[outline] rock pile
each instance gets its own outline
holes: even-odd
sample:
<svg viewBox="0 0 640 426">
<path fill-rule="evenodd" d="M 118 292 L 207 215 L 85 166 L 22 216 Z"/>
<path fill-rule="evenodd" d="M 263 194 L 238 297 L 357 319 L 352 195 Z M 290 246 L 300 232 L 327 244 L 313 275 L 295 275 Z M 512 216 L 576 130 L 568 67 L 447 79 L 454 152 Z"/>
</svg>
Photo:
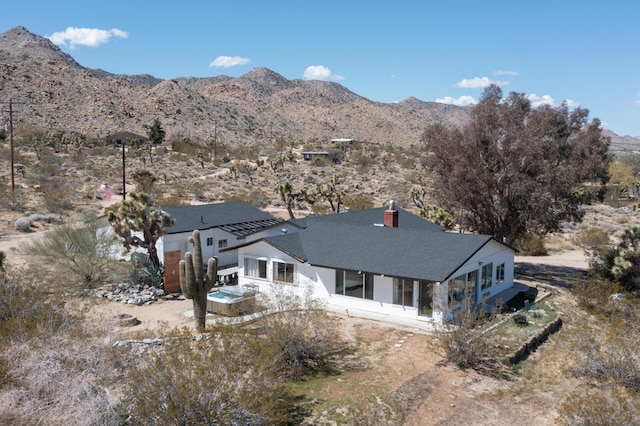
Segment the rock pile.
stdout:
<svg viewBox="0 0 640 426">
<path fill-rule="evenodd" d="M 165 295 L 163 289 L 148 286 L 136 285 L 132 285 L 129 283 L 122 283 L 114 285 L 104 286 L 94 290 L 93 294 L 97 297 L 106 299 L 124 304 L 147 305 L 152 303 L 164 297 Z"/>
</svg>

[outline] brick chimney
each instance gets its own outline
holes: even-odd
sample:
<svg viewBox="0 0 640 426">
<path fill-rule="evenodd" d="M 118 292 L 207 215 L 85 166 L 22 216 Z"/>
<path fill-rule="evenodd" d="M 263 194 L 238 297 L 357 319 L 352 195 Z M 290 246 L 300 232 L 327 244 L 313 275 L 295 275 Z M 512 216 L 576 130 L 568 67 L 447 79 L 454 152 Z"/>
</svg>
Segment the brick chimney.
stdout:
<svg viewBox="0 0 640 426">
<path fill-rule="evenodd" d="M 389 208 L 384 211 L 384 222 L 383 222 L 385 227 L 398 227 L 398 212 L 395 208 L 395 203 L 392 199 L 389 204 Z"/>
</svg>

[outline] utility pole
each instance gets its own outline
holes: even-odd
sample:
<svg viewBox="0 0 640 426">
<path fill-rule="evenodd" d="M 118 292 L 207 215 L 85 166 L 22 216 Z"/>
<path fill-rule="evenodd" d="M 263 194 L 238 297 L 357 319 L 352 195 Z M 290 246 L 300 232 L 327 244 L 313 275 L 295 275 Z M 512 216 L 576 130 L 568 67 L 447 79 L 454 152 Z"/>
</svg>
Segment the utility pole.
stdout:
<svg viewBox="0 0 640 426">
<path fill-rule="evenodd" d="M 9 100 L 9 110 L 2 110 L 2 112 L 9 112 L 9 132 L 10 146 L 11 168 L 11 184 L 12 194 L 16 193 L 15 192 L 15 168 L 14 145 L 14 134 L 13 129 L 14 131 L 13 120 L 13 100 L 11 97 Z M 17 102 L 20 103 L 25 103 L 23 102 Z"/>
<path fill-rule="evenodd" d="M 14 173 L 15 175 L 14 166 L 14 152 L 13 129 L 13 115 L 12 100 L 10 97 L 9 104 L 9 116 L 10 136 L 10 140 L 11 162 L 11 182 L 12 194 L 16 193 L 15 192 L 15 180 Z"/>
<path fill-rule="evenodd" d="M 122 193 L 123 201 L 126 200 L 126 187 L 125 170 L 126 172 L 125 149 L 126 141 L 124 138 L 122 141 Z"/>
</svg>

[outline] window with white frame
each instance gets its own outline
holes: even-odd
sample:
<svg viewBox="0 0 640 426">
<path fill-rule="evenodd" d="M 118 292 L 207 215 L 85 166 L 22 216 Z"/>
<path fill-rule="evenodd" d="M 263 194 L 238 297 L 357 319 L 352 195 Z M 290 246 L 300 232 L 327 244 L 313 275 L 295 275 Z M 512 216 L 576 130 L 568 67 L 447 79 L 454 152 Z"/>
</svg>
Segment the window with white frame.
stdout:
<svg viewBox="0 0 640 426">
<path fill-rule="evenodd" d="M 412 307 L 414 306 L 413 295 L 413 280 L 400 278 L 393 278 L 393 304 L 398 305 Z"/>
<path fill-rule="evenodd" d="M 213 237 L 207 237 L 206 241 L 206 245 L 208 246 L 212 246 L 213 244 Z"/>
<path fill-rule="evenodd" d="M 493 267 L 492 262 L 488 264 L 483 266 L 482 269 L 481 286 L 481 290 L 485 290 L 491 287 L 493 282 Z"/>
<path fill-rule="evenodd" d="M 374 282 L 373 275 L 356 271 L 346 270 L 336 270 L 336 288 L 335 293 L 341 295 L 366 299 L 373 300 L 373 292 Z"/>
<path fill-rule="evenodd" d="M 462 274 L 449 280 L 448 291 L 448 300 L 449 304 L 458 304 L 466 299 L 473 303 L 475 302 L 475 294 L 478 277 L 478 269 L 470 272 Z"/>
<path fill-rule="evenodd" d="M 499 265 L 496 268 L 496 283 L 503 283 L 505 279 L 505 265 L 504 263 Z"/>
<path fill-rule="evenodd" d="M 222 240 L 218 240 L 218 249 L 222 249 L 227 247 L 228 244 L 227 239 L 220 239 Z"/>
<path fill-rule="evenodd" d="M 272 270 L 273 277 L 273 281 L 289 283 L 294 283 L 294 270 L 295 272 L 294 264 L 277 261 L 272 261 L 273 272 Z"/>
<path fill-rule="evenodd" d="M 267 261 L 262 259 L 248 258 L 244 258 L 244 270 L 245 276 L 254 278 L 267 279 Z"/>
</svg>

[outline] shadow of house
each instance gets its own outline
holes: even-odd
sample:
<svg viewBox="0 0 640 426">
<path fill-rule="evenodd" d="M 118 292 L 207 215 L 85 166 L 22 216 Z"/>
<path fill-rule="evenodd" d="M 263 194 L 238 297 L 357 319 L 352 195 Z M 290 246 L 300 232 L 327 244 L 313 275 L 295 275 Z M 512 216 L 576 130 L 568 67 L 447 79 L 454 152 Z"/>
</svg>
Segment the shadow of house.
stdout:
<svg viewBox="0 0 640 426">
<path fill-rule="evenodd" d="M 570 289 L 576 278 L 583 277 L 588 273 L 583 269 L 567 266 L 563 266 L 539 264 L 524 262 L 516 262 L 514 269 L 514 274 L 516 279 L 520 279 L 539 282 L 560 288 Z"/>
</svg>

